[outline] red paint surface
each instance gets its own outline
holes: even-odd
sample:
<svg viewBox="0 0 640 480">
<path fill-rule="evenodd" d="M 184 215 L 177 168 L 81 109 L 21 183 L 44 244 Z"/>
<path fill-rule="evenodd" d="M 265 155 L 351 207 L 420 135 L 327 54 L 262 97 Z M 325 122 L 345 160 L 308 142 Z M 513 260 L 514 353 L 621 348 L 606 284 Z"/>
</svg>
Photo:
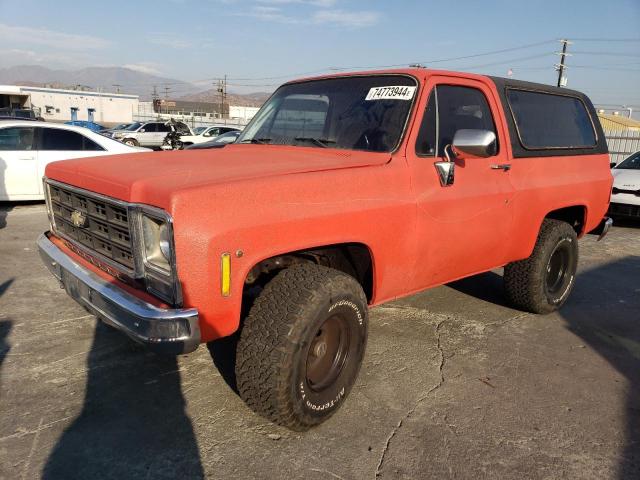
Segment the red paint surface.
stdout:
<svg viewBox="0 0 640 480">
<path fill-rule="evenodd" d="M 126 201 L 149 204 L 165 209 L 173 215 L 178 273 L 183 289 L 185 307 L 195 307 L 199 310 L 203 342 L 233 333 L 238 328 L 242 290 L 248 270 L 263 259 L 291 251 L 346 242 L 362 243 L 368 247 L 374 260 L 374 305 L 530 256 L 541 222 L 549 212 L 566 206 L 586 206 L 585 232 L 595 228 L 606 213 L 612 181 L 608 155 L 593 155 L 511 159 L 511 149 L 503 110 L 492 82 L 484 76 L 425 70 L 399 70 L 416 77 L 421 87 L 401 147 L 391 154 L 273 145 L 230 145 L 222 149 L 148 153 L 50 163 L 45 174 L 50 178 Z M 438 82 L 479 87 L 486 95 L 495 118 L 501 150 L 498 157 L 457 160 L 455 185 L 445 188 L 440 186 L 433 162 L 439 159 L 417 157 L 413 149 L 429 90 Z M 243 250 L 242 258 L 232 257 L 232 291 L 229 297 L 220 296 L 220 254 Z M 490 163 L 512 163 L 511 171 L 491 170 Z"/>
</svg>

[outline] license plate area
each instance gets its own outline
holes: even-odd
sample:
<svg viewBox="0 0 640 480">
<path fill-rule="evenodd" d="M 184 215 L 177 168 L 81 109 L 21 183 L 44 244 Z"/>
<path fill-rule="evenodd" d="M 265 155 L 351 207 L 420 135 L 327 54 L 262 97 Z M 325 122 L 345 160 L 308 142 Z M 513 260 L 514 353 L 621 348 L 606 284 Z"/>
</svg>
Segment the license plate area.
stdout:
<svg viewBox="0 0 640 480">
<path fill-rule="evenodd" d="M 88 287 L 80 282 L 76 277 L 72 275 L 68 272 L 62 269 L 61 273 L 62 281 L 63 286 L 66 291 L 71 297 L 77 301 L 83 302 L 89 302 L 88 295 L 89 291 Z"/>
</svg>

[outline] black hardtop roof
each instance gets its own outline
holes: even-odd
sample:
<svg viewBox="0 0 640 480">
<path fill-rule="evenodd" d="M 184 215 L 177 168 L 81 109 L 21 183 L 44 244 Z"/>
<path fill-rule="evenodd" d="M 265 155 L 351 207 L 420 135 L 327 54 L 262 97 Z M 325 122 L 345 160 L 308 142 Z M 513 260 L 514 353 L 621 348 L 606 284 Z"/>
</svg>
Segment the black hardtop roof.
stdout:
<svg viewBox="0 0 640 480">
<path fill-rule="evenodd" d="M 579 91 L 540 83 L 513 79 L 509 78 L 492 76 L 488 76 L 494 83 L 499 90 L 503 90 L 506 88 L 511 88 L 525 90 L 533 90 L 551 94 L 555 94 L 569 96 L 573 96 L 585 99 L 587 96 L 583 93 Z"/>
</svg>

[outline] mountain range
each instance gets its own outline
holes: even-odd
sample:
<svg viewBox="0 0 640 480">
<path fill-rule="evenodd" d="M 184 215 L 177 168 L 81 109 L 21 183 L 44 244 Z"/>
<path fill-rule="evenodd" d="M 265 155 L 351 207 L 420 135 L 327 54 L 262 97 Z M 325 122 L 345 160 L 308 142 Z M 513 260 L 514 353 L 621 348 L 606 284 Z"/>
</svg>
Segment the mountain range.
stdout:
<svg viewBox="0 0 640 480">
<path fill-rule="evenodd" d="M 155 86 L 158 94 L 162 97 L 166 95 L 173 100 L 185 100 L 201 102 L 218 102 L 219 95 L 214 89 L 202 91 L 201 87 L 188 82 L 159 76 L 123 67 L 90 67 L 77 70 L 57 70 L 35 65 L 22 65 L 4 68 L 0 68 L 0 84 L 9 84 L 35 86 L 47 86 L 55 88 L 79 88 L 109 92 L 117 92 L 136 95 L 140 96 L 140 100 L 150 100 Z M 264 92 L 245 94 L 241 94 L 229 92 L 227 96 L 227 104 L 243 106 L 260 106 L 270 94 Z"/>
</svg>

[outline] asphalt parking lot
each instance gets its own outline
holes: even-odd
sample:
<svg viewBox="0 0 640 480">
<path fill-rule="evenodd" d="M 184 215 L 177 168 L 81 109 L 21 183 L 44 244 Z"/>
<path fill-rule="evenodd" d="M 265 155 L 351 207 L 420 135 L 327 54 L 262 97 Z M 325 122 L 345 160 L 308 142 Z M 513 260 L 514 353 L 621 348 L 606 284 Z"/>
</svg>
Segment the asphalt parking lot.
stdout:
<svg viewBox="0 0 640 480">
<path fill-rule="evenodd" d="M 491 272 L 419 294 L 372 310 L 369 346 L 359 380 L 344 408 L 327 423 L 303 435 L 272 425 L 250 411 L 225 381 L 226 343 L 220 342 L 179 358 L 158 357 L 141 349 L 117 332 L 97 322 L 64 294 L 41 263 L 33 241 L 48 226 L 43 205 L 22 205 L 9 210 L 0 206 L 0 478 L 115 478 L 218 478 L 393 479 L 397 478 L 606 479 L 640 479 L 640 223 L 615 227 L 600 244 L 591 236 L 582 241 L 579 274 L 572 297 L 562 312 L 544 317 L 526 314 L 504 306 L 499 272 Z"/>
</svg>

